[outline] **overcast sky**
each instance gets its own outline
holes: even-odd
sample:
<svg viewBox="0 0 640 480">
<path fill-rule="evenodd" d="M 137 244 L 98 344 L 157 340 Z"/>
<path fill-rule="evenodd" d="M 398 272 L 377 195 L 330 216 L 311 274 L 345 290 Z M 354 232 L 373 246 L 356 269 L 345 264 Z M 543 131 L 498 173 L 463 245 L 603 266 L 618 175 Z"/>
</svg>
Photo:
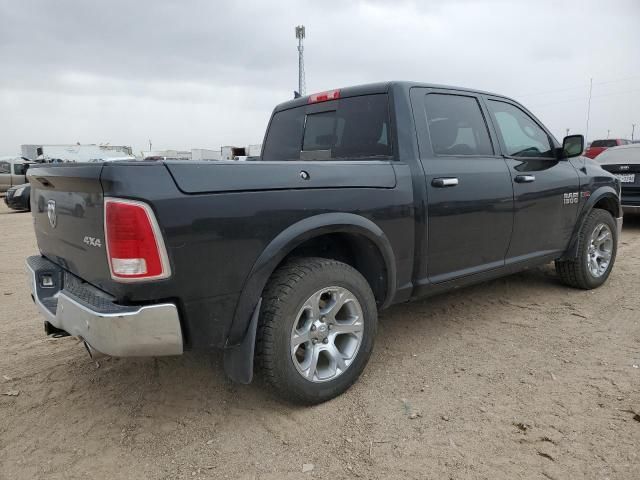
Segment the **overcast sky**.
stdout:
<svg viewBox="0 0 640 480">
<path fill-rule="evenodd" d="M 477 88 L 512 96 L 530 108 L 560 139 L 569 127 L 572 133 L 585 133 L 589 79 L 594 78 L 589 138 L 631 137 L 631 124 L 636 122 L 636 139 L 640 137 L 640 0 L 425 1 L 292 1 L 288 2 L 196 1 L 63 1 L 0 0 L 0 155 L 18 154 L 22 143 L 108 143 L 134 146 L 134 151 L 147 150 L 150 138 L 154 148 L 189 149 L 260 143 L 273 105 L 290 98 L 297 85 L 297 54 L 294 26 L 305 23 L 307 31 L 305 50 L 307 92 L 383 80 L 412 80 Z"/>
</svg>

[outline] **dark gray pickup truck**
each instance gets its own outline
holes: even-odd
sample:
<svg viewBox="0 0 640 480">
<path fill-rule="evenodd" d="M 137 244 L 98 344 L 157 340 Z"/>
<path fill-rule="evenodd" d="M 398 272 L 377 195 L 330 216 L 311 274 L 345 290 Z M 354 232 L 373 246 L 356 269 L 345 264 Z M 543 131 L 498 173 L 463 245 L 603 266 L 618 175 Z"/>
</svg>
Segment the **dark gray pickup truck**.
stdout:
<svg viewBox="0 0 640 480">
<path fill-rule="evenodd" d="M 34 301 L 44 316 L 47 334 L 80 336 L 91 353 L 115 356 L 178 355 L 189 349 L 223 349 L 226 374 L 238 382 L 251 382 L 255 365 L 279 393 L 294 401 L 309 403 L 325 401 L 345 391 L 361 374 L 373 349 L 378 309 L 554 261 L 560 280 L 571 286 L 590 290 L 605 282 L 613 267 L 621 224 L 620 181 L 583 156 L 583 137 L 570 135 L 561 146 L 537 119 L 516 101 L 498 95 L 465 89 L 406 82 L 392 82 L 346 88 L 295 99 L 275 107 L 258 162 L 121 162 L 35 166 L 29 170 L 32 211 L 40 254 L 27 260 Z"/>
</svg>

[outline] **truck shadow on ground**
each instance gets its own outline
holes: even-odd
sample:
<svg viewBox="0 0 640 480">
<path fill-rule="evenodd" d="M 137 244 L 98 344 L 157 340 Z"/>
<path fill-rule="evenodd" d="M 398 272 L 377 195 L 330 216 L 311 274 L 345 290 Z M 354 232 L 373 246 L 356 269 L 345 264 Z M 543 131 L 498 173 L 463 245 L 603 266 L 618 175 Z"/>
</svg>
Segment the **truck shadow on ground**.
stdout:
<svg viewBox="0 0 640 480">
<path fill-rule="evenodd" d="M 640 214 L 625 214 L 623 222 L 623 233 L 625 230 L 636 231 L 640 230 Z"/>
<path fill-rule="evenodd" d="M 363 376 L 348 392 L 332 401 L 312 408 L 293 405 L 275 396 L 258 374 L 251 385 L 235 385 L 224 374 L 221 354 L 188 353 L 180 357 L 104 359 L 96 367 L 74 338 L 39 341 L 19 363 L 30 364 L 17 374 L 16 386 L 21 390 L 19 397 L 0 397 L 0 407 L 11 404 L 15 435 L 38 435 L 42 444 L 68 444 L 109 445 L 157 458 L 174 455 L 187 447 L 209 461 L 210 451 L 229 452 L 234 446 L 267 443 L 281 447 L 294 439 L 308 434 L 309 425 L 321 425 L 330 417 L 333 425 L 323 427 L 325 441 L 331 444 L 343 425 L 371 414 L 370 425 L 394 423 L 379 416 L 395 419 L 407 417 L 401 398 L 416 390 L 432 371 L 440 369 L 442 377 L 430 377 L 434 391 L 447 391 L 454 362 L 465 362 L 468 370 L 477 359 L 492 358 L 501 373 L 515 357 L 496 352 L 496 342 L 506 342 L 514 356 L 541 333 L 534 325 L 544 318 L 553 323 L 562 308 L 567 316 L 568 300 L 587 294 L 561 286 L 551 264 L 504 278 L 411 303 L 396 305 L 381 313 L 375 349 Z M 486 376 L 497 375 L 497 381 L 505 381 L 482 361 L 475 371 L 469 373 L 464 390 L 493 389 Z M 24 424 L 19 420 L 33 410 L 38 412 L 38 424 Z M 544 351 L 537 351 L 536 357 L 544 357 Z M 520 385 L 517 379 L 509 379 L 516 386 Z"/>
<path fill-rule="evenodd" d="M 86 408 L 112 409 L 114 416 L 122 415 L 116 411 L 146 410 L 148 415 L 179 418 L 209 411 L 220 412 L 283 409 L 295 411 L 298 407 L 282 400 L 272 394 L 258 372 L 250 386 L 234 384 L 224 375 L 221 353 L 189 352 L 180 357 L 105 359 L 99 360 L 99 367 L 83 354 L 81 344 L 71 345 L 76 340 L 69 338 L 61 340 L 77 350 L 69 364 L 61 364 L 48 374 L 49 379 L 69 384 L 70 391 L 60 390 L 60 394 L 73 398 L 76 411 L 86 402 Z M 400 364 L 393 366 L 394 358 L 407 353 L 406 336 L 409 329 L 412 336 L 422 338 L 425 351 L 434 346 L 439 337 L 467 328 L 473 328 L 474 319 L 481 316 L 493 304 L 510 307 L 518 304 L 520 294 L 532 290 L 542 292 L 563 289 L 552 268 L 545 266 L 483 284 L 419 301 L 394 306 L 381 313 L 379 330 L 373 355 L 366 372 L 369 378 L 375 377 L 379 366 L 379 353 L 392 352 L 385 357 L 385 367 L 393 370 L 403 368 Z M 483 328 L 491 328 L 492 319 L 485 319 Z M 54 341 L 50 348 L 57 348 Z"/>
<path fill-rule="evenodd" d="M 22 214 L 27 213 L 25 214 L 30 214 L 30 212 L 25 210 L 14 210 L 10 209 L 5 211 L 0 211 L 0 215 L 15 215 Z"/>
</svg>

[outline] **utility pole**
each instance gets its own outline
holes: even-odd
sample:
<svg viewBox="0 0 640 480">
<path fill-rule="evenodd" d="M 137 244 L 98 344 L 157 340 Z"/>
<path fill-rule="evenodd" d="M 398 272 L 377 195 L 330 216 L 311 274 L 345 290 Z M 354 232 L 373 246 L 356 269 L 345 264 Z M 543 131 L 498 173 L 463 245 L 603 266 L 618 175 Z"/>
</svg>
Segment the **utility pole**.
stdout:
<svg viewBox="0 0 640 480">
<path fill-rule="evenodd" d="M 634 140 L 634 136 L 635 124 L 632 124 L 631 140 L 633 141 Z"/>
<path fill-rule="evenodd" d="M 610 135 L 610 131 L 608 128 L 607 133 L 607 137 L 606 138 L 608 139 Z"/>
<path fill-rule="evenodd" d="M 149 146 L 149 150 L 151 153 L 152 149 L 152 143 L 151 139 L 148 140 Z"/>
<path fill-rule="evenodd" d="M 300 25 L 295 27 L 295 33 L 298 40 L 299 65 L 298 78 L 298 92 L 300 96 L 304 96 L 306 93 L 306 85 L 304 65 L 304 56 L 303 52 L 304 50 L 303 41 L 305 37 L 305 25 Z"/>
<path fill-rule="evenodd" d="M 590 112 L 590 108 L 592 95 L 593 79 L 592 77 L 590 80 L 590 84 L 588 102 L 587 120 L 586 125 L 585 141 L 588 143 L 589 128 Z"/>
<path fill-rule="evenodd" d="M 570 131 L 570 128 L 566 128 L 566 135 L 564 136 L 568 136 Z"/>
</svg>

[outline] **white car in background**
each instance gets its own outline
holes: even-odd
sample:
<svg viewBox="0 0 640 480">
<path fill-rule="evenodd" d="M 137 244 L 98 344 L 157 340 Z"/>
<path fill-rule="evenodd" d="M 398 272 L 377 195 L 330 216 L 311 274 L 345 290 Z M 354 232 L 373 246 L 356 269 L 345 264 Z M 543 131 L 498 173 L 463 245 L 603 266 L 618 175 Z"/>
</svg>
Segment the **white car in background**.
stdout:
<svg viewBox="0 0 640 480">
<path fill-rule="evenodd" d="M 5 192 L 13 186 L 25 184 L 27 182 L 26 177 L 26 171 L 33 162 L 31 162 L 21 157 L 0 157 L 0 192 Z"/>
<path fill-rule="evenodd" d="M 604 169 L 616 175 L 620 179 L 622 188 L 621 199 L 622 206 L 626 213 L 640 213 L 640 144 L 636 143 L 609 148 L 596 157 L 595 161 L 599 163 Z"/>
</svg>

